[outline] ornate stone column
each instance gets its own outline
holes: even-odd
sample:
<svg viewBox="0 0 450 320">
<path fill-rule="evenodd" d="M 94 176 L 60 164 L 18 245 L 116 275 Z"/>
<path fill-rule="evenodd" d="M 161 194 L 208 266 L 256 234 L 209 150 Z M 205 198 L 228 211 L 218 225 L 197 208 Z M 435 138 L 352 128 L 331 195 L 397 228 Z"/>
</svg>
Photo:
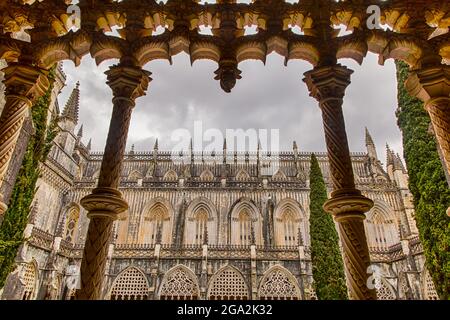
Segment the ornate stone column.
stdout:
<svg viewBox="0 0 450 320">
<path fill-rule="evenodd" d="M 32 105 L 35 99 L 43 95 L 49 87 L 49 81 L 47 77 L 47 71 L 21 63 L 13 63 L 2 70 L 5 74 L 5 80 L 3 81 L 6 87 L 6 102 L 0 118 L 0 186 L 6 177 L 7 170 L 11 159 L 28 110 Z M 6 211 L 7 207 L 4 202 L 3 195 L 0 194 L 0 216 Z"/>
<path fill-rule="evenodd" d="M 424 101 L 426 109 L 429 113 L 435 134 L 442 153 L 443 163 L 444 168 L 450 173 L 450 65 L 442 65 L 426 66 L 416 71 L 412 72 L 405 85 L 410 94 Z M 450 186 L 450 181 L 448 182 Z"/>
<path fill-rule="evenodd" d="M 350 77 L 353 71 L 339 64 L 331 66 L 317 67 L 313 70 L 305 73 L 305 81 L 312 95 L 319 103 L 322 114 L 330 168 L 334 191 L 332 192 L 331 197 L 324 205 L 324 209 L 333 215 L 338 224 L 343 248 L 343 256 L 351 299 L 376 299 L 376 292 L 367 288 L 367 280 L 369 276 L 367 270 L 370 264 L 369 252 L 363 222 L 365 218 L 364 213 L 373 206 L 373 201 L 361 195 L 360 191 L 355 188 L 354 176 L 352 166 L 348 144 L 342 107 L 346 87 L 350 84 Z"/>
<path fill-rule="evenodd" d="M 88 212 L 90 220 L 81 267 L 81 288 L 77 293 L 77 299 L 86 299 L 93 300 L 101 298 L 101 288 L 104 276 L 108 250 L 108 243 L 111 238 L 113 223 L 128 207 L 118 188 L 132 110 L 135 105 L 135 99 L 144 95 L 150 81 L 150 73 L 137 67 L 120 64 L 110 68 L 107 72 L 107 83 L 113 91 L 113 111 L 106 145 L 102 162 L 98 185 L 91 194 L 81 200 L 81 204 Z"/>
</svg>

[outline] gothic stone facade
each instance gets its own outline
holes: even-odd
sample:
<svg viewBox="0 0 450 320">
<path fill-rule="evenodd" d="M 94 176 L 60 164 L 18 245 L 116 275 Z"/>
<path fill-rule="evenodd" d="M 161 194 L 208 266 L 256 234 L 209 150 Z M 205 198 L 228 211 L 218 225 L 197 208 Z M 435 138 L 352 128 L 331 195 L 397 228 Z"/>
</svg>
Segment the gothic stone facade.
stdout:
<svg viewBox="0 0 450 320">
<path fill-rule="evenodd" d="M 174 162 L 170 152 L 160 152 L 156 143 L 153 151 L 143 153 L 132 150 L 126 154 L 120 187 L 130 209 L 115 222 L 114 236 L 111 240 L 103 289 L 103 299 L 314 299 L 309 232 L 309 169 L 310 153 L 299 152 L 295 143 L 293 150 L 276 155 L 228 152 L 224 145 L 224 154 L 212 155 L 189 153 L 183 163 Z M 79 91 L 77 85 L 64 110 L 60 122 L 61 129 L 47 161 L 42 166 L 42 175 L 25 235 L 26 240 L 17 257 L 17 268 L 9 277 L 2 293 L 2 299 L 71 299 L 77 278 L 73 273 L 80 264 L 88 226 L 86 212 L 80 205 L 80 200 L 96 186 L 103 154 L 90 152 L 90 141 L 86 146 L 82 141 L 82 127 L 77 132 Z M 407 187 L 408 176 L 399 156 L 388 150 L 386 171 L 380 164 L 371 135 L 366 131 L 367 153 L 352 153 L 353 167 L 358 188 L 376 204 L 367 215 L 365 226 L 371 253 L 372 269 L 376 277 L 378 299 L 436 299 L 436 294 L 429 275 L 424 266 L 423 249 L 418 239 L 411 194 Z M 318 153 L 318 157 L 325 179 L 331 190 L 327 155 Z M 54 104 L 51 112 L 59 111 Z"/>
</svg>

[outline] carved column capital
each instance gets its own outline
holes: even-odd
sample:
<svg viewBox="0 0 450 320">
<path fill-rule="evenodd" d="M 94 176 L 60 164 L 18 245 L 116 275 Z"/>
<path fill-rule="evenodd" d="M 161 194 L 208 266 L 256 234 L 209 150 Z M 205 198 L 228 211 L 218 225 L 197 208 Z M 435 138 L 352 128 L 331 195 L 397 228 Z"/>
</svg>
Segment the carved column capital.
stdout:
<svg viewBox="0 0 450 320">
<path fill-rule="evenodd" d="M 347 87 L 351 82 L 350 78 L 353 73 L 352 70 L 344 66 L 337 64 L 338 65 L 319 67 L 305 73 L 305 77 L 303 80 L 307 85 L 310 92 L 310 96 L 314 97 L 321 105 L 329 99 L 338 99 L 342 100 L 345 95 L 345 91 Z"/>
<path fill-rule="evenodd" d="M 120 214 L 124 212 L 128 209 L 128 203 L 122 199 L 121 192 L 116 189 L 103 187 L 105 188 L 97 188 L 93 190 L 91 194 L 85 197 L 81 200 L 81 205 L 88 211 L 87 218 L 98 217 L 107 217 L 116 220 L 118 219 Z"/>
<path fill-rule="evenodd" d="M 5 94 L 5 96 L 15 96 L 26 101 L 30 105 L 37 98 L 43 95 L 49 87 L 49 81 L 47 77 L 49 71 L 18 63 L 12 63 L 2 70 L 4 73 Z"/>
<path fill-rule="evenodd" d="M 0 186 L 5 178 L 9 164 L 27 113 L 27 108 L 31 107 L 33 102 L 39 97 L 44 94 L 50 85 L 47 77 L 48 71 L 33 67 L 29 65 L 18 63 L 13 63 L 2 70 L 5 74 L 4 83 L 6 87 L 5 98 L 6 96 L 6 102 L 0 118 Z M 8 206 L 4 203 L 3 195 L 0 194 L 0 215 L 6 211 Z"/>
<path fill-rule="evenodd" d="M 435 135 L 442 153 L 442 160 L 445 168 L 450 174 L 450 66 L 441 64 L 433 66 L 427 66 L 421 69 L 413 71 L 405 83 L 405 87 L 411 95 L 425 102 L 425 108 L 428 112 L 433 125 Z M 450 181 L 446 182 L 450 185 Z"/>
<path fill-rule="evenodd" d="M 151 72 L 143 70 L 139 67 L 117 65 L 112 67 L 104 73 L 107 75 L 107 83 L 113 91 L 114 99 L 126 99 L 133 103 L 134 107 L 135 100 L 139 97 L 144 96 L 149 84 L 152 79 L 150 78 Z"/>
<path fill-rule="evenodd" d="M 363 220 L 366 218 L 364 212 L 368 212 L 374 205 L 373 201 L 361 195 L 360 191 L 356 190 L 352 190 L 353 194 L 348 194 L 338 195 L 334 194 L 324 205 L 324 210 L 327 212 L 332 214 L 337 222 L 343 221 L 349 218 L 355 218 Z"/>
</svg>

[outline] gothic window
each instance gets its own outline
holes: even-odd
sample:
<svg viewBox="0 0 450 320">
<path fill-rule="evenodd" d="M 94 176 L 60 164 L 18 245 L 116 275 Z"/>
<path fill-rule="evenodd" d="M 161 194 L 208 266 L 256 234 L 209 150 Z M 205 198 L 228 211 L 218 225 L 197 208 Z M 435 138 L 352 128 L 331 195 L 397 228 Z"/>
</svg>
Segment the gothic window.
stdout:
<svg viewBox="0 0 450 320">
<path fill-rule="evenodd" d="M 184 243 L 189 244 L 202 245 L 206 239 L 208 244 L 215 244 L 217 241 L 217 236 L 216 232 L 217 228 L 217 215 L 215 207 L 208 198 L 200 197 L 192 201 L 189 205 L 186 211 L 187 212 L 186 216 L 184 236 Z"/>
<path fill-rule="evenodd" d="M 196 212 L 194 217 L 195 221 L 195 244 L 201 245 L 203 242 L 205 235 L 205 230 L 207 233 L 207 230 L 208 212 L 204 209 L 202 208 Z"/>
<path fill-rule="evenodd" d="M 163 180 L 166 181 L 173 182 L 178 180 L 178 176 L 176 172 L 174 170 L 170 170 L 164 175 Z"/>
<path fill-rule="evenodd" d="M 263 245 L 262 234 L 262 230 L 260 220 L 260 215 L 257 209 L 251 201 L 247 200 L 240 200 L 234 207 L 231 214 L 231 227 L 229 236 L 231 240 L 230 243 L 234 245 L 251 245 L 253 239 L 256 245 Z"/>
<path fill-rule="evenodd" d="M 139 171 L 135 170 L 131 172 L 128 177 L 128 180 L 133 181 L 137 181 L 138 179 L 142 179 L 143 177 L 142 175 Z"/>
<path fill-rule="evenodd" d="M 143 216 L 143 226 L 140 231 L 140 243 L 151 244 L 155 244 L 159 240 L 157 236 L 161 236 L 161 243 L 166 243 L 166 244 L 170 242 L 170 216 L 167 207 L 163 204 L 157 201 Z"/>
<path fill-rule="evenodd" d="M 239 214 L 238 218 L 239 224 L 239 240 L 241 245 L 250 245 L 251 243 L 251 217 L 249 213 L 246 209 L 243 209 Z"/>
<path fill-rule="evenodd" d="M 249 296 L 249 292 L 248 287 L 242 275 L 234 267 L 228 266 L 221 270 L 212 278 L 209 286 L 208 295 L 208 299 L 213 300 L 248 300 L 250 295 Z"/>
<path fill-rule="evenodd" d="M 394 300 L 396 299 L 392 289 L 389 284 L 385 283 L 385 281 L 379 279 L 376 288 L 376 292 L 378 300 Z"/>
<path fill-rule="evenodd" d="M 373 248 L 382 249 L 386 249 L 395 244 L 399 242 L 398 234 L 396 225 L 393 216 L 394 216 L 388 206 L 380 201 L 375 201 L 375 205 L 367 215 L 367 219 L 365 225 L 368 239 L 369 247 Z"/>
<path fill-rule="evenodd" d="M 285 199 L 279 203 L 275 212 L 275 241 L 276 245 L 287 246 L 297 246 L 301 242 L 305 244 L 305 237 L 309 234 L 306 223 L 301 223 L 302 212 L 298 203 L 290 199 Z M 301 241 L 299 241 L 299 237 L 302 237 Z"/>
<path fill-rule="evenodd" d="M 214 176 L 211 171 L 207 169 L 208 170 L 203 171 L 200 176 L 200 180 L 203 181 L 212 181 L 214 180 Z"/>
<path fill-rule="evenodd" d="M 24 268 L 23 278 L 22 278 L 24 285 L 24 291 L 22 296 L 22 300 L 33 300 L 35 297 L 36 292 L 37 276 L 37 272 L 36 265 L 34 261 L 31 262 L 26 264 Z"/>
<path fill-rule="evenodd" d="M 145 274 L 136 268 L 132 267 L 123 271 L 119 274 L 115 280 L 111 290 L 110 299 L 113 300 L 146 300 L 149 293 L 149 287 Z"/>
<path fill-rule="evenodd" d="M 281 268 L 275 268 L 271 271 L 269 271 L 267 275 L 262 279 L 259 291 L 259 295 L 261 300 L 300 300 L 300 291 L 294 276 Z"/>
<path fill-rule="evenodd" d="M 250 175 L 245 170 L 241 169 L 236 175 L 236 180 L 239 181 L 246 181 L 250 180 Z"/>
<path fill-rule="evenodd" d="M 70 208 L 68 212 L 66 222 L 64 234 L 64 239 L 67 241 L 74 243 L 76 239 L 76 233 L 78 225 L 79 218 L 80 212 L 78 206 L 73 206 L 75 207 Z"/>
<path fill-rule="evenodd" d="M 425 270 L 425 280 L 423 286 L 424 294 L 424 298 L 427 300 L 439 300 L 439 298 L 436 292 L 434 284 L 432 279 L 428 271 L 429 270 Z"/>
<path fill-rule="evenodd" d="M 285 180 L 286 179 L 286 175 L 284 173 L 280 168 L 272 177 L 273 180 L 277 181 L 281 180 Z"/>
<path fill-rule="evenodd" d="M 178 266 L 173 269 L 167 273 L 163 281 L 160 292 L 160 300 L 197 300 L 199 297 L 199 291 L 198 282 L 194 273 L 187 268 L 182 266 Z"/>
</svg>

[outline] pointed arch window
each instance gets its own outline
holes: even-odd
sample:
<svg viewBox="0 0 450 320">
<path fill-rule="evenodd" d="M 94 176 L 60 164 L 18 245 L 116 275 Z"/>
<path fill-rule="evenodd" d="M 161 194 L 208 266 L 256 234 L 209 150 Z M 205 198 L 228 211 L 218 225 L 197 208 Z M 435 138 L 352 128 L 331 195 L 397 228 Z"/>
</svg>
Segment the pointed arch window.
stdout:
<svg viewBox="0 0 450 320">
<path fill-rule="evenodd" d="M 288 271 L 280 267 L 275 267 L 273 270 L 269 271 L 267 275 L 262 279 L 259 291 L 259 295 L 261 300 L 300 300 L 300 290 L 298 286 L 297 282 L 294 276 Z"/>
<path fill-rule="evenodd" d="M 160 300 L 197 300 L 199 297 L 199 289 L 198 282 L 195 276 L 192 271 L 183 266 L 179 266 L 169 271 L 165 277 L 161 286 L 160 293 Z"/>
<path fill-rule="evenodd" d="M 34 261 L 31 262 L 26 264 L 24 268 L 23 278 L 24 286 L 24 291 L 22 296 L 22 300 L 34 300 L 36 292 L 37 279 L 37 275 L 38 275 L 36 266 L 34 262 Z"/>
<path fill-rule="evenodd" d="M 159 240 L 163 243 L 166 244 L 170 242 L 170 216 L 167 207 L 161 203 L 157 203 L 151 207 L 149 211 L 144 214 L 143 221 L 143 226 L 140 231 L 139 242 L 147 244 L 155 244 Z M 160 235 L 161 239 L 158 239 Z"/>
<path fill-rule="evenodd" d="M 211 280 L 210 286 L 208 292 L 208 299 L 213 300 L 249 300 L 249 291 L 246 282 L 241 273 L 231 266 L 228 266 L 220 270 L 215 274 Z"/>
<path fill-rule="evenodd" d="M 69 209 L 66 221 L 64 232 L 64 239 L 69 242 L 74 243 L 76 239 L 76 237 L 78 225 L 80 215 L 80 211 L 78 207 L 76 206 L 73 207 Z"/>
<path fill-rule="evenodd" d="M 208 213 L 204 208 L 201 208 L 195 212 L 195 217 L 194 215 L 195 223 L 195 244 L 199 245 L 203 244 L 205 235 L 207 233 Z"/>
<path fill-rule="evenodd" d="M 115 280 L 113 286 L 111 290 L 110 299 L 113 300 L 146 300 L 149 293 L 149 286 L 145 274 L 136 268 L 131 267 L 119 274 Z"/>
<path fill-rule="evenodd" d="M 247 209 L 244 209 L 239 212 L 238 218 L 239 224 L 239 231 L 238 229 L 240 244 L 243 245 L 250 245 L 251 243 L 252 229 L 251 220 L 251 216 Z"/>
<path fill-rule="evenodd" d="M 284 245 L 289 246 L 293 246 L 297 245 L 298 235 L 298 224 L 295 213 L 289 208 L 285 210 L 284 210 L 281 217 L 284 231 Z"/>
</svg>

